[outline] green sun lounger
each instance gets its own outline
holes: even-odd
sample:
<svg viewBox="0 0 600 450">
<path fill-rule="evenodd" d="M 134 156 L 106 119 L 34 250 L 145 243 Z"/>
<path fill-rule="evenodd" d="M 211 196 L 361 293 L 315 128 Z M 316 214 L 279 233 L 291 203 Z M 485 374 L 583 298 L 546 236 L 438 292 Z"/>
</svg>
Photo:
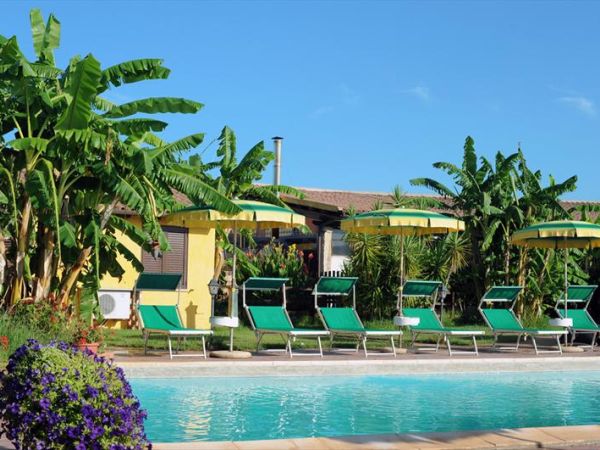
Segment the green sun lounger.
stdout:
<svg viewBox="0 0 600 450">
<path fill-rule="evenodd" d="M 437 336 L 437 341 L 433 351 L 438 352 L 440 343 L 442 339 L 445 341 L 450 357 L 454 354 L 471 354 L 478 355 L 478 349 L 476 340 L 476 336 L 481 336 L 485 334 L 482 330 L 469 330 L 444 327 L 435 312 L 436 299 L 438 291 L 442 284 L 440 281 L 430 281 L 410 280 L 405 282 L 402 292 L 404 298 L 413 298 L 418 297 L 431 299 L 432 303 L 431 308 L 403 308 L 403 315 L 409 317 L 415 317 L 419 319 L 419 323 L 408 327 L 411 332 L 412 338 L 411 346 L 414 347 L 416 339 L 420 334 Z M 450 337 L 468 337 L 472 338 L 474 349 L 473 351 L 464 350 L 458 351 L 452 349 Z"/>
<path fill-rule="evenodd" d="M 365 328 L 356 311 L 356 299 L 355 286 L 358 279 L 353 277 L 321 277 L 316 284 L 313 290 L 315 302 L 315 307 L 325 327 L 330 333 L 330 341 L 332 346 L 334 336 L 344 336 L 358 339 L 357 352 L 361 345 L 362 345 L 366 359 L 368 355 L 366 343 L 368 338 L 377 339 L 389 339 L 391 344 L 392 354 L 396 358 L 396 351 L 394 342 L 394 338 L 402 335 L 402 332 L 398 330 L 381 330 Z M 320 296 L 341 296 L 346 297 L 352 295 L 352 307 L 335 307 L 331 306 L 323 307 L 319 306 L 318 301 Z"/>
<path fill-rule="evenodd" d="M 257 338 L 257 352 L 259 349 L 260 343 L 264 335 L 269 334 L 281 335 L 285 343 L 285 351 L 292 359 L 293 355 L 292 344 L 298 338 L 316 338 L 318 345 L 318 356 L 323 357 L 321 338 L 329 336 L 329 332 L 325 330 L 298 328 L 294 327 L 286 308 L 286 302 L 285 285 L 288 280 L 287 278 L 265 278 L 251 277 L 242 285 L 243 301 L 244 308 Z M 282 291 L 283 302 L 281 306 L 251 306 L 247 304 L 247 293 L 251 291 L 268 292 Z"/>
<path fill-rule="evenodd" d="M 547 353 L 557 353 L 562 354 L 562 348 L 560 344 L 560 336 L 566 335 L 566 330 L 556 330 L 524 328 L 514 313 L 513 309 L 517 298 L 523 288 L 520 286 L 494 286 L 483 296 L 479 305 L 479 310 L 482 315 L 485 322 L 491 328 L 494 339 L 493 349 L 518 351 L 521 338 L 531 337 L 534 349 L 536 354 Z M 557 350 L 540 350 L 536 338 L 551 338 L 556 341 Z M 498 347 L 498 336 L 517 336 L 516 346 L 512 347 L 508 346 Z M 510 305 L 510 308 L 493 308 L 493 305 L 501 304 Z M 491 304 L 492 307 L 484 307 L 484 304 Z"/>
<path fill-rule="evenodd" d="M 592 299 L 594 293 L 598 286 L 595 285 L 568 286 L 567 301 L 568 306 L 566 312 L 564 306 L 565 302 L 563 296 L 556 301 L 555 310 L 561 318 L 571 318 L 574 324 L 568 329 L 571 333 L 571 344 L 572 346 L 577 334 L 590 334 L 591 338 L 590 351 L 594 349 L 600 328 L 588 312 L 588 306 Z"/>
<path fill-rule="evenodd" d="M 205 337 L 213 334 L 212 330 L 192 329 L 184 327 L 179 312 L 178 305 L 149 305 L 141 304 L 141 291 L 177 291 L 182 274 L 165 274 L 143 273 L 138 277 L 134 290 L 134 297 L 136 301 L 136 309 L 139 322 L 144 338 L 144 354 L 147 354 L 147 344 L 151 334 L 159 334 L 167 337 L 169 355 L 170 359 L 178 355 L 173 353 L 172 338 L 177 340 L 177 352 L 181 339 L 196 337 L 201 339 L 203 351 L 202 355 L 193 355 L 187 354 L 183 356 L 203 356 L 206 360 L 207 356 Z"/>
</svg>

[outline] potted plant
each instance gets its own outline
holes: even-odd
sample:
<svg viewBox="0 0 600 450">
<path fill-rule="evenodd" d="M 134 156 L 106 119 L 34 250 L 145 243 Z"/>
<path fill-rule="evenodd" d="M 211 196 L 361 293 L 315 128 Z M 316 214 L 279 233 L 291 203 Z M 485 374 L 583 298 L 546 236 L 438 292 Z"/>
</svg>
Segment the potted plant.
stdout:
<svg viewBox="0 0 600 450">
<path fill-rule="evenodd" d="M 98 326 L 94 325 L 88 325 L 82 321 L 78 321 L 75 328 L 74 339 L 74 343 L 79 350 L 88 350 L 94 354 L 97 354 L 103 339 L 102 329 Z"/>
</svg>

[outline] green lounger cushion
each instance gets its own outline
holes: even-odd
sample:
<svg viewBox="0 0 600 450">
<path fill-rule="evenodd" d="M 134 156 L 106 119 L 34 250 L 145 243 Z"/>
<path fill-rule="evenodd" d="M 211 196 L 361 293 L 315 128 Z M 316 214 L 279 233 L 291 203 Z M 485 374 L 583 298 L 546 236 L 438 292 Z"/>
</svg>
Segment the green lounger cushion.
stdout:
<svg viewBox="0 0 600 450">
<path fill-rule="evenodd" d="M 401 334 L 399 331 L 395 330 L 373 329 L 362 326 L 353 308 L 345 307 L 333 307 L 329 308 L 320 308 L 321 313 L 328 329 L 334 332 L 347 333 L 370 333 L 382 335 L 397 335 Z"/>
<path fill-rule="evenodd" d="M 442 283 L 438 281 L 431 281 L 409 280 L 411 281 L 406 281 L 403 287 L 403 296 L 415 296 L 430 297 L 438 290 Z"/>
<path fill-rule="evenodd" d="M 282 306 L 247 306 L 248 310 L 252 318 L 256 330 L 261 331 L 265 330 L 278 332 L 304 335 L 308 335 L 312 334 L 317 335 L 325 335 L 328 333 L 324 330 L 303 328 L 295 328 L 289 320 Z"/>
<path fill-rule="evenodd" d="M 185 331 L 194 332 L 207 331 L 205 330 L 191 329 L 183 327 L 177 310 L 177 306 L 173 305 L 138 305 L 138 311 L 143 323 L 143 328 L 151 330 L 174 331 Z"/>
<path fill-rule="evenodd" d="M 534 334 L 550 334 L 554 333 L 559 334 L 564 334 L 565 330 L 540 329 L 526 328 L 522 327 L 511 310 L 505 309 L 482 309 L 483 313 L 493 330 L 497 331 L 520 332 Z"/>
<path fill-rule="evenodd" d="M 453 333 L 469 335 L 470 334 L 485 334 L 479 330 L 469 330 L 457 328 L 450 328 L 444 327 L 437 316 L 434 311 L 428 308 L 403 308 L 403 314 L 408 317 L 418 317 L 420 320 L 419 324 L 410 326 L 410 329 L 416 331 L 425 331 L 443 333 Z"/>
<path fill-rule="evenodd" d="M 280 306 L 248 306 L 248 308 L 256 329 L 263 330 L 272 330 L 286 332 L 293 330 L 293 327 L 285 313 L 284 309 Z"/>
<path fill-rule="evenodd" d="M 483 314 L 493 329 L 506 330 L 518 331 L 522 331 L 524 329 L 517 320 L 514 315 L 510 310 L 504 309 L 482 309 Z"/>
<path fill-rule="evenodd" d="M 338 331 L 361 332 L 365 332 L 366 330 L 359 321 L 353 308 L 343 307 L 338 307 L 334 308 L 321 308 L 320 310 L 327 326 L 331 330 Z"/>
<path fill-rule="evenodd" d="M 593 321 L 585 309 L 567 309 L 566 317 L 573 319 L 573 329 L 578 330 L 583 330 L 600 331 L 600 327 Z M 565 313 L 564 309 L 559 309 L 558 311 L 561 317 L 565 318 Z"/>
</svg>

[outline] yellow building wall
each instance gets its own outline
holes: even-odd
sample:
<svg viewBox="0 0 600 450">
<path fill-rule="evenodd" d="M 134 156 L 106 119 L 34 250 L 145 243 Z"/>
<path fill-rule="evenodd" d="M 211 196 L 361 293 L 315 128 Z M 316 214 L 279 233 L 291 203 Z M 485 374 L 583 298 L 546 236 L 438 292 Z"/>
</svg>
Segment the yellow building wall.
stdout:
<svg viewBox="0 0 600 450">
<path fill-rule="evenodd" d="M 208 289 L 208 284 L 212 278 L 214 270 L 215 236 L 214 229 L 198 228 L 189 228 L 188 234 L 187 283 L 187 289 L 180 290 L 179 305 L 179 310 L 185 327 L 191 328 L 210 329 L 211 298 Z M 123 289 L 132 290 L 139 274 L 127 260 L 120 256 L 118 261 L 126 271 L 121 279 L 107 276 L 101 280 L 101 289 Z M 158 292 L 144 291 L 140 293 L 142 304 L 177 304 L 178 292 Z M 123 234 L 120 240 L 128 249 L 141 258 L 141 251 L 140 247 Z M 107 321 L 106 326 L 112 328 L 127 328 L 127 321 L 114 321 Z M 137 226 L 141 225 L 138 217 L 131 217 L 130 221 Z"/>
</svg>

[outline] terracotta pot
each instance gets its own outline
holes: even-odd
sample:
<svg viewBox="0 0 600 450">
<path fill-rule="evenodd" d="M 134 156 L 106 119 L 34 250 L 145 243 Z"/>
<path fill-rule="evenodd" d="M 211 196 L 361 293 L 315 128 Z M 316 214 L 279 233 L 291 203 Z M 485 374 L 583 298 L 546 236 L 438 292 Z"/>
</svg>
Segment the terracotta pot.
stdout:
<svg viewBox="0 0 600 450">
<path fill-rule="evenodd" d="M 82 351 L 87 349 L 88 350 L 93 354 L 97 354 L 98 352 L 99 347 L 100 343 L 90 343 L 83 340 L 80 340 L 77 344 L 77 346 L 78 350 Z"/>
<path fill-rule="evenodd" d="M 1 335 L 3 336 L 0 336 L 0 344 L 4 350 L 8 350 L 10 344 L 9 337 L 5 335 Z"/>
</svg>

